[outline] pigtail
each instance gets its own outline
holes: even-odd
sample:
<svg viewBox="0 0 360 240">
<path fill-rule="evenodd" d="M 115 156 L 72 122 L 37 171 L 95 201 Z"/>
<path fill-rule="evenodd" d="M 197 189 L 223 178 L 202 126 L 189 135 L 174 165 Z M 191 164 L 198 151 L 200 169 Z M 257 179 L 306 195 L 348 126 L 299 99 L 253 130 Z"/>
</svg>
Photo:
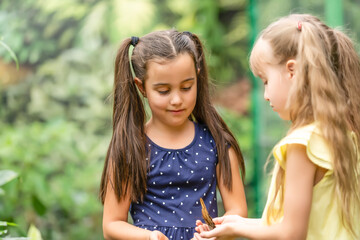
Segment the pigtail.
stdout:
<svg viewBox="0 0 360 240">
<path fill-rule="evenodd" d="M 350 41 L 341 34 L 328 27 L 317 19 L 310 19 L 313 21 L 303 21 L 302 28 L 299 40 L 297 60 L 297 77 L 293 84 L 297 85 L 292 89 L 297 92 L 290 93 L 291 99 L 292 113 L 301 114 L 301 117 L 292 114 L 293 128 L 315 121 L 318 122 L 324 136 L 328 141 L 333 154 L 335 184 L 335 190 L 342 210 L 343 224 L 355 235 L 352 216 L 352 212 L 360 209 L 353 209 L 360 205 L 359 190 L 359 174 L 356 170 L 359 163 L 359 160 L 348 132 L 351 127 L 359 135 L 359 100 L 357 95 L 360 88 L 357 79 L 360 73 L 359 68 L 359 59 Z M 309 96 L 304 99 L 304 92 L 308 92 Z"/>
<path fill-rule="evenodd" d="M 358 140 L 360 136 L 360 99 L 358 95 L 360 91 L 360 59 L 349 37 L 337 30 L 333 30 L 333 33 L 336 40 L 337 46 L 338 69 L 337 74 L 345 93 L 345 97 L 347 114 L 347 123 L 356 136 Z M 360 212 L 360 165 L 359 146 L 356 142 L 354 146 L 350 141 L 349 145 L 350 149 L 348 161 L 335 163 L 337 168 L 346 168 L 345 172 L 340 171 L 339 175 L 343 178 L 343 184 L 347 186 L 339 185 L 337 188 L 338 194 L 345 194 L 342 195 L 343 204 L 342 205 L 344 214 L 343 215 L 345 221 L 348 225 L 352 233 L 355 233 L 355 226 L 353 225 L 352 212 Z"/>
<path fill-rule="evenodd" d="M 337 63 L 338 61 L 337 70 L 337 74 L 342 84 L 345 91 L 347 104 L 349 109 L 349 121 L 351 125 L 351 129 L 356 133 L 357 137 L 360 137 L 360 99 L 358 95 L 360 91 L 360 80 L 356 80 L 360 78 L 360 62 L 359 57 L 352 43 L 351 39 L 339 30 L 333 29 L 335 40 L 336 38 L 337 52 Z"/>
<path fill-rule="evenodd" d="M 127 196 L 132 200 L 141 199 L 146 191 L 146 177 L 147 167 L 145 159 L 146 157 L 146 139 L 144 131 L 145 117 L 144 104 L 139 94 L 133 78 L 129 58 L 130 38 L 123 41 L 118 51 L 115 63 L 113 103 L 113 134 L 109 146 L 105 160 L 105 164 L 102 176 L 100 190 L 100 197 L 103 204 L 104 202 L 109 182 L 113 189 L 118 200 Z"/>
<path fill-rule="evenodd" d="M 192 34 L 192 38 L 194 42 L 198 55 L 196 60 L 195 58 L 196 66 L 196 70 L 199 68 L 197 90 L 198 99 L 195 107 L 193 111 L 196 120 L 207 125 L 215 141 L 216 145 L 219 162 L 220 177 L 224 183 L 224 184 L 230 191 L 232 188 L 231 165 L 228 152 L 229 146 L 233 148 L 238 159 L 238 161 L 241 171 L 242 179 L 244 182 L 245 174 L 245 169 L 244 160 L 239 146 L 234 136 L 231 132 L 226 124 L 211 103 L 209 92 L 208 75 L 207 66 L 204 53 L 204 50 L 200 40 L 195 34 Z"/>
</svg>

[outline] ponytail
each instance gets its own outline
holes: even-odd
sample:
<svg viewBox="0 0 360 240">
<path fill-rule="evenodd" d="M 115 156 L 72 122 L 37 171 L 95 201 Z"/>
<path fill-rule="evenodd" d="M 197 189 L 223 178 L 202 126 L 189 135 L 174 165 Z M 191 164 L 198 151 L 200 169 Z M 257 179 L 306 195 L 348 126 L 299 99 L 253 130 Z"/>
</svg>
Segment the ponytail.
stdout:
<svg viewBox="0 0 360 240">
<path fill-rule="evenodd" d="M 100 188 L 100 197 L 103 204 L 104 202 L 109 182 L 119 200 L 129 195 L 131 200 L 142 199 L 146 189 L 146 175 L 147 167 L 143 162 L 146 157 L 146 139 L 144 130 L 145 118 L 144 104 L 139 94 L 133 78 L 129 58 L 130 39 L 125 39 L 120 47 L 115 62 L 113 105 L 113 133 L 105 160 L 104 170 L 103 170 Z"/>
<path fill-rule="evenodd" d="M 357 53 L 352 43 L 351 39 L 339 30 L 334 29 L 334 37 L 336 38 L 338 54 L 337 55 L 338 69 L 337 73 L 346 95 L 346 102 L 349 107 L 348 117 L 351 129 L 355 132 L 358 138 L 360 137 L 360 98 L 358 97 L 360 90 L 360 81 L 358 80 L 360 77 L 360 61 Z"/>
<path fill-rule="evenodd" d="M 338 70 L 337 74 L 345 93 L 346 114 L 345 118 L 348 124 L 347 129 L 351 129 L 355 134 L 355 144 L 349 141 L 349 145 L 348 149 L 338 149 L 338 151 L 350 151 L 339 157 L 348 157 L 346 161 L 340 161 L 346 158 L 340 158 L 335 161 L 336 179 L 340 179 L 336 189 L 340 197 L 341 204 L 343 212 L 343 220 L 347 225 L 355 237 L 355 232 L 356 226 L 352 223 L 356 224 L 352 218 L 353 212 L 360 212 L 360 158 L 359 153 L 360 149 L 357 140 L 360 136 L 360 99 L 358 95 L 360 91 L 360 59 L 349 37 L 337 30 L 334 30 L 334 35 L 336 39 L 338 52 Z"/>
<path fill-rule="evenodd" d="M 215 108 L 211 103 L 209 94 L 208 74 L 204 51 L 200 39 L 193 33 L 192 38 L 195 44 L 198 55 L 196 61 L 196 70 L 199 69 L 197 90 L 198 99 L 195 107 L 193 113 L 197 121 L 204 123 L 209 129 L 215 141 L 216 145 L 219 162 L 219 177 L 223 182 L 227 189 L 232 190 L 232 178 L 231 165 L 228 151 L 229 147 L 232 147 L 237 157 L 240 168 L 243 182 L 245 178 L 245 166 L 243 157 L 239 146 L 234 136 Z"/>
</svg>

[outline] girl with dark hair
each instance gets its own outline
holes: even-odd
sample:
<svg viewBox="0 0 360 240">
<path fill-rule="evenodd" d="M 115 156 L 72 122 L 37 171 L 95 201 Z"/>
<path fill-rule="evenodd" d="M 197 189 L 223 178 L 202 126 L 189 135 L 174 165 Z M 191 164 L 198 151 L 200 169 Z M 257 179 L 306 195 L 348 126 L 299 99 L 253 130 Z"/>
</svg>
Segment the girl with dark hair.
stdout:
<svg viewBox="0 0 360 240">
<path fill-rule="evenodd" d="M 100 196 L 104 205 L 103 224 L 104 238 L 112 239 L 192 239 L 194 232 L 195 220 L 202 217 L 200 199 L 202 198 L 212 217 L 217 217 L 217 209 L 216 186 L 220 190 L 226 214 L 248 215 L 243 184 L 245 169 L 242 155 L 236 140 L 210 101 L 207 69 L 202 45 L 198 37 L 193 33 L 170 30 L 153 32 L 140 38 L 134 37 L 124 40 L 118 52 L 115 64 L 113 122 L 113 133 L 107 154 L 101 181 Z M 151 111 L 151 115 L 147 123 L 144 107 L 144 98 L 146 98 Z M 127 222 L 129 210 L 133 220 L 133 226 Z M 133 50 L 130 55 L 129 50 L 132 44 Z"/>
</svg>

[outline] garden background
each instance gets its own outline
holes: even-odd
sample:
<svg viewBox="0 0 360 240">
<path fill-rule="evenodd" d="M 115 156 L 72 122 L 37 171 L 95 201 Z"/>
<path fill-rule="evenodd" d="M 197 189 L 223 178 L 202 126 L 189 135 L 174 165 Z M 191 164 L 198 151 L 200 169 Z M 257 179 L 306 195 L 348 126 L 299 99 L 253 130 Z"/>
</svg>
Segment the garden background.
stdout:
<svg viewBox="0 0 360 240">
<path fill-rule="evenodd" d="M 193 0 L 0 0 L 0 7 L 0 237 L 24 237 L 31 234 L 34 239 L 102 239 L 102 206 L 98 198 L 98 191 L 104 159 L 111 135 L 111 124 L 112 104 L 109 98 L 112 89 L 114 61 L 117 49 L 122 39 L 132 36 L 141 36 L 153 30 L 175 28 L 180 31 L 190 31 L 199 35 L 204 42 L 212 80 L 214 84 L 213 99 L 219 111 L 238 139 L 246 161 L 246 191 L 250 217 L 260 217 L 267 193 L 268 177 L 264 170 L 264 163 L 273 146 L 286 132 L 287 123 L 282 123 L 262 99 L 262 88 L 249 72 L 248 55 L 256 35 L 259 31 L 278 17 L 297 12 L 315 14 L 332 26 L 341 26 L 358 43 L 360 38 L 360 4 L 359 0 Z"/>
</svg>

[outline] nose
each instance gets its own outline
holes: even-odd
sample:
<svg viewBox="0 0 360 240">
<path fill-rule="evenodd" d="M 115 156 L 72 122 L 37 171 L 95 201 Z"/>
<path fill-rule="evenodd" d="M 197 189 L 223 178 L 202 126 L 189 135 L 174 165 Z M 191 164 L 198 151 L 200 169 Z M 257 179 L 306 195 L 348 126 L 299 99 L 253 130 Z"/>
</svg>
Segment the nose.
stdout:
<svg viewBox="0 0 360 240">
<path fill-rule="evenodd" d="M 172 95 L 170 102 L 170 104 L 175 105 L 180 105 L 182 102 L 182 98 L 180 93 L 176 92 L 175 91 Z"/>
<path fill-rule="evenodd" d="M 263 96 L 266 101 L 269 101 L 269 99 L 266 89 L 264 91 L 264 95 Z"/>
</svg>

